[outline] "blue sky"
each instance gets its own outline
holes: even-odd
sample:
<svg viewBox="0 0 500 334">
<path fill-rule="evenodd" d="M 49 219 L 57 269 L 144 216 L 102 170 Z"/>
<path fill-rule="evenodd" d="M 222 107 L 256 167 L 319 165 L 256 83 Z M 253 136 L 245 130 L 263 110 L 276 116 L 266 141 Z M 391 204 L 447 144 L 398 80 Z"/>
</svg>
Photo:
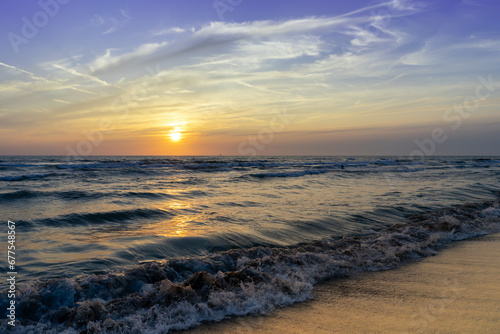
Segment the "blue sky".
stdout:
<svg viewBox="0 0 500 334">
<path fill-rule="evenodd" d="M 439 154 L 483 154 L 500 155 L 499 102 L 500 3 L 492 0 L 420 1 L 255 1 L 245 0 L 189 1 L 93 1 L 65 0 L 13 1 L 0 2 L 0 154 L 180 154 L 377 154 L 409 156 Z"/>
</svg>

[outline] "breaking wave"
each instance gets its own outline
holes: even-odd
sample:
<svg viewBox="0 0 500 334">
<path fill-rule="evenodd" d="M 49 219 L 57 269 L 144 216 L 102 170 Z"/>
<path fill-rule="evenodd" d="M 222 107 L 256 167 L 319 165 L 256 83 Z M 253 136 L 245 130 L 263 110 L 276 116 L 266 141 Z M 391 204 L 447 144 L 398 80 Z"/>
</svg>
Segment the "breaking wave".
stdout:
<svg viewBox="0 0 500 334">
<path fill-rule="evenodd" d="M 181 258 L 160 262 L 146 262 L 128 271 L 60 279 L 54 279 L 35 283 L 22 289 L 18 298 L 16 314 L 20 323 L 13 329 L 12 333 L 58 333 L 65 330 L 69 333 L 161 333 L 193 327 L 204 321 L 219 321 L 230 316 L 250 314 L 263 314 L 277 307 L 285 306 L 312 298 L 313 286 L 322 281 L 349 276 L 364 271 L 376 271 L 396 268 L 404 264 L 435 254 L 447 244 L 454 241 L 500 231 L 500 204 L 496 202 L 481 202 L 409 217 L 407 221 L 378 231 L 370 230 L 361 235 L 319 241 L 291 248 L 256 247 L 249 249 L 236 249 L 194 258 Z M 0 307 L 5 310 L 8 302 L 6 293 L 1 293 Z"/>
</svg>

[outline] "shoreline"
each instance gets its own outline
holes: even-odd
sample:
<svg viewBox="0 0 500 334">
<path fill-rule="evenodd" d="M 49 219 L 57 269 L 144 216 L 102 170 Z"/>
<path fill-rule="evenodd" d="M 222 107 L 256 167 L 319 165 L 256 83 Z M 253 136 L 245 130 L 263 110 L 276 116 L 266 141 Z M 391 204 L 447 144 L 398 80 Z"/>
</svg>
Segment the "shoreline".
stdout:
<svg viewBox="0 0 500 334">
<path fill-rule="evenodd" d="M 439 252 L 437 256 L 429 257 L 415 263 L 408 264 L 396 269 L 378 272 L 364 272 L 353 277 L 318 284 L 314 291 L 314 299 L 275 310 L 263 316 L 250 316 L 236 317 L 217 323 L 207 323 L 182 333 L 190 334 L 219 333 L 416 333 L 500 333 L 500 285 L 497 280 L 500 275 L 500 233 L 455 242 Z"/>
</svg>

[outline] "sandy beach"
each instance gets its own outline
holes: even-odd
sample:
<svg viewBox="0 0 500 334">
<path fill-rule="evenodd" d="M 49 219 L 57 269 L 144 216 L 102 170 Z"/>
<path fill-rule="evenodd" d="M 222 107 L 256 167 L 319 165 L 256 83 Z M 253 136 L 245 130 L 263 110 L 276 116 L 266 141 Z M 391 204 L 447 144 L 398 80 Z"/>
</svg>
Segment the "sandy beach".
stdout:
<svg viewBox="0 0 500 334">
<path fill-rule="evenodd" d="M 500 274 L 500 233 L 451 244 L 436 256 L 390 271 L 365 273 L 353 278 L 324 283 L 315 287 L 315 299 L 286 308 L 276 310 L 264 316 L 253 316 L 233 318 L 220 323 L 207 324 L 187 332 L 191 334 L 212 333 L 500 333 L 500 285 L 498 281 Z"/>
</svg>

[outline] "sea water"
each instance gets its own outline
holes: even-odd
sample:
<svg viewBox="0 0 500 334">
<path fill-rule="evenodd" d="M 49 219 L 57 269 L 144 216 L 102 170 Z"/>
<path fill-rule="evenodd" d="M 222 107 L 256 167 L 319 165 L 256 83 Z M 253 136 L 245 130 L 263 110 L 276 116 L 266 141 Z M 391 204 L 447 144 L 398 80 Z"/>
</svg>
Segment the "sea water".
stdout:
<svg viewBox="0 0 500 334">
<path fill-rule="evenodd" d="M 228 316 L 267 312 L 275 308 L 311 298 L 313 285 L 323 280 L 349 276 L 358 271 L 390 269 L 435 253 L 447 242 L 499 231 L 500 157 L 432 157 L 417 159 L 398 157 L 280 157 L 174 156 L 40 157 L 0 157 L 0 212 L 7 232 L 7 219 L 16 223 L 17 317 L 16 331 L 50 332 L 92 330 L 99 332 L 164 332 L 191 327 L 207 320 L 218 321 Z M 6 293 L 1 293 L 0 306 L 4 311 L 8 302 Z M 7 262 L 3 261 L 1 271 L 8 272 Z M 7 249 L 6 233 L 1 247 Z M 6 283 L 0 283 L 0 289 L 6 290 Z"/>
</svg>

